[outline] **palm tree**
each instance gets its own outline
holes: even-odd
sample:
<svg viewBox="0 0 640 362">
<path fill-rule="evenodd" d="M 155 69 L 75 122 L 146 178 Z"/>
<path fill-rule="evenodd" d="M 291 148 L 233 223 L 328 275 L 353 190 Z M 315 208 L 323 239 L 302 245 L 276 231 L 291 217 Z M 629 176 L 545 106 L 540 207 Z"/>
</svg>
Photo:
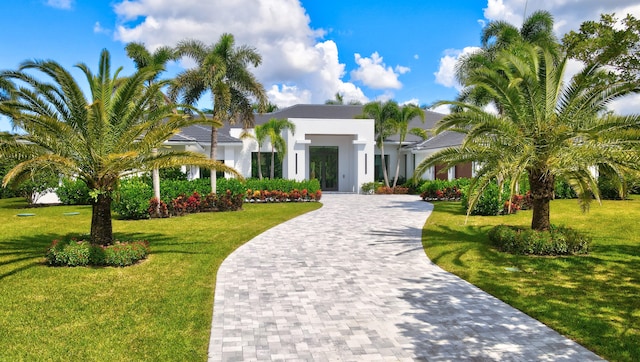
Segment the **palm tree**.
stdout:
<svg viewBox="0 0 640 362">
<path fill-rule="evenodd" d="M 158 48 L 152 53 L 141 43 L 133 42 L 126 45 L 125 49 L 128 57 L 134 61 L 135 65 L 138 70 L 148 67 L 158 70 L 156 76 L 148 80 L 148 84 L 151 85 L 156 81 L 161 72 L 165 71 L 165 67 L 168 62 L 176 60 L 178 58 L 175 52 L 172 48 L 164 46 Z M 152 182 L 155 197 L 160 201 L 160 178 L 158 168 L 152 169 Z M 160 91 L 158 95 L 159 98 L 156 103 L 151 105 L 152 109 L 157 108 L 157 104 L 167 103 L 171 103 L 169 99 Z M 151 151 L 157 153 L 157 148 Z"/>
<path fill-rule="evenodd" d="M 456 66 L 456 77 L 461 84 L 467 84 L 467 77 L 475 70 L 486 66 L 495 59 L 497 53 L 505 49 L 516 49 L 518 45 L 527 44 L 538 45 L 549 50 L 554 56 L 559 54 L 560 46 L 553 32 L 554 17 L 548 12 L 541 10 L 535 12 L 525 19 L 520 29 L 505 21 L 491 21 L 483 30 L 481 36 L 482 48 L 478 51 L 461 57 Z M 491 102 L 491 96 L 481 88 L 467 87 L 461 91 L 458 100 L 464 102 L 473 102 L 479 105 L 486 105 Z"/>
<path fill-rule="evenodd" d="M 266 123 L 261 125 L 257 125 L 254 130 L 255 132 L 255 137 L 254 137 L 257 142 L 258 147 L 257 156 L 257 160 L 258 176 L 261 181 L 263 178 L 262 171 L 261 158 L 262 160 L 261 154 L 261 150 L 262 146 L 268 135 L 267 131 Z"/>
<path fill-rule="evenodd" d="M 335 94 L 335 99 L 330 99 L 325 101 L 325 105 L 343 105 L 344 103 L 344 99 L 342 94 L 338 92 L 336 93 Z"/>
<path fill-rule="evenodd" d="M 183 72 L 176 77 L 170 93 L 174 100 L 181 94 L 184 103 L 193 104 L 207 91 L 211 91 L 213 104 L 213 120 L 220 124 L 228 123 L 233 124 L 240 121 L 245 129 L 253 127 L 254 121 L 252 98 L 261 104 L 266 103 L 266 93 L 263 86 L 248 69 L 249 64 L 256 67 L 261 63 L 261 57 L 254 48 L 244 45 L 236 48 L 233 34 L 226 33 L 221 35 L 218 42 L 210 46 L 196 40 L 183 41 L 178 44 L 176 50 L 179 56 L 188 56 L 196 61 L 197 67 Z M 212 126 L 210 159 L 217 160 L 217 127 Z M 216 193 L 216 173 L 211 171 L 211 186 L 212 192 Z"/>
<path fill-rule="evenodd" d="M 399 114 L 400 112 L 398 104 L 394 101 L 388 101 L 384 103 L 378 102 L 371 102 L 364 105 L 362 115 L 358 116 L 361 118 L 372 118 L 375 122 L 375 136 L 376 146 L 381 150 L 381 164 L 385 185 L 387 187 L 389 187 L 389 181 L 384 150 L 384 142 L 387 138 L 396 133 L 396 123 L 399 118 Z"/>
<path fill-rule="evenodd" d="M 128 77 L 119 76 L 121 67 L 111 74 L 110 57 L 107 51 L 103 50 L 100 57 L 98 74 L 94 74 L 85 64 L 77 64 L 88 83 L 88 99 L 70 72 L 54 61 L 28 61 L 23 63 L 17 71 L 7 71 L 0 73 L 0 79 L 16 81 L 22 85 L 13 90 L 11 99 L 0 103 L 0 113 L 10 117 L 14 125 L 24 130 L 24 134 L 16 135 L 9 140 L 4 139 L 0 145 L 0 156 L 19 162 L 4 177 L 3 186 L 13 183 L 19 183 L 43 172 L 52 171 L 82 180 L 91 189 L 92 199 L 91 240 L 92 244 L 107 245 L 113 242 L 111 215 L 112 193 L 121 177 L 134 173 L 155 168 L 173 167 L 179 165 L 194 165 L 219 168 L 237 175 L 236 171 L 198 154 L 187 152 L 164 152 L 153 155 L 152 150 L 161 146 L 163 142 L 184 127 L 201 122 L 201 120 L 174 113 L 175 105 L 159 105 L 151 112 L 150 107 L 162 86 L 160 82 L 149 85 L 149 81 L 157 75 L 158 69 L 144 67 Z M 31 71 L 42 73 L 34 76 Z"/>
<path fill-rule="evenodd" d="M 528 175 L 533 202 L 532 230 L 546 230 L 550 228 L 549 202 L 553 198 L 555 179 L 560 177 L 569 182 L 579 196 L 584 211 L 593 197 L 600 200 L 596 177 L 591 171 L 594 166 L 602 166 L 619 175 L 640 168 L 640 156 L 637 144 L 640 139 L 640 116 L 625 116 L 605 115 L 606 107 L 611 101 L 632 93 L 640 92 L 640 85 L 631 83 L 604 84 L 598 81 L 605 71 L 597 65 L 587 66 L 565 86 L 562 81 L 568 57 L 558 59 L 552 50 L 532 45 L 520 46 L 518 53 L 508 49 L 498 52 L 490 67 L 477 69 L 468 74 L 466 85 L 484 89 L 503 112 L 499 114 L 492 114 L 473 104 L 460 102 L 441 102 L 459 107 L 460 111 L 446 116 L 437 124 L 436 133 L 448 130 L 464 133 L 466 138 L 460 147 L 445 149 L 425 159 L 417 168 L 416 174 L 420 174 L 430 166 L 441 163 L 451 166 L 461 163 L 476 161 L 479 169 L 471 185 L 469 210 L 472 210 L 482 191 L 493 178 L 511 179 L 510 190 L 513 195 L 518 178 L 524 174 Z"/>
<path fill-rule="evenodd" d="M 408 133 L 417 134 L 415 133 L 421 134 L 420 129 L 413 129 L 409 130 L 408 127 L 411 120 L 417 117 L 424 123 L 425 118 L 424 111 L 417 106 L 409 104 L 402 107 L 395 122 L 394 128 L 395 128 L 399 137 L 399 142 L 397 150 L 397 155 L 396 170 L 393 183 L 393 187 L 395 188 L 398 180 L 400 169 L 400 151 Z"/>
<path fill-rule="evenodd" d="M 269 121 L 262 125 L 262 131 L 269 137 L 271 146 L 271 157 L 270 178 L 274 180 L 275 160 L 275 152 L 277 151 L 279 160 L 282 161 L 286 152 L 286 144 L 285 140 L 282 136 L 282 132 L 288 130 L 293 134 L 295 133 L 295 124 L 286 119 L 271 118 Z"/>
</svg>

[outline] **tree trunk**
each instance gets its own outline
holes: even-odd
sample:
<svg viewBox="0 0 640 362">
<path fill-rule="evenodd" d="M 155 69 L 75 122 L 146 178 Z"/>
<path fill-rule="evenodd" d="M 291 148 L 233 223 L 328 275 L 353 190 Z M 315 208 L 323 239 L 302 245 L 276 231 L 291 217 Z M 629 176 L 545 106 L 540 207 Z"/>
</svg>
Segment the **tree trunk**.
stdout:
<svg viewBox="0 0 640 362">
<path fill-rule="evenodd" d="M 261 167 L 261 158 L 260 145 L 258 148 L 258 158 L 257 162 L 258 168 L 258 176 L 261 181 L 263 179 Z"/>
<path fill-rule="evenodd" d="M 95 245 L 104 245 L 102 246 L 110 245 L 113 241 L 113 235 L 111 215 L 111 195 L 101 193 L 97 195 L 97 199 L 92 202 L 92 211 L 91 234 L 91 243 Z"/>
<path fill-rule="evenodd" d="M 398 176 L 399 178 L 400 164 L 400 147 L 398 147 L 397 157 L 396 168 L 393 184 L 393 188 L 395 188 L 397 184 Z M 402 145 L 402 142 L 401 143 Z"/>
<path fill-rule="evenodd" d="M 531 227 L 532 229 L 542 231 L 550 229 L 550 202 L 553 198 L 555 183 L 555 177 L 547 171 L 537 170 L 529 170 L 529 178 L 532 200 L 533 213 Z"/>
<path fill-rule="evenodd" d="M 388 174 L 386 166 L 386 161 L 384 153 L 384 146 L 382 142 L 380 147 L 381 153 L 381 166 L 383 170 L 383 175 L 386 188 L 387 187 L 389 187 L 389 181 Z"/>
<path fill-rule="evenodd" d="M 217 162 L 217 134 L 218 132 L 216 127 L 212 125 L 211 138 L 211 142 L 210 159 Z M 215 195 L 217 191 L 217 180 L 216 169 L 210 169 L 211 191 Z"/>
<path fill-rule="evenodd" d="M 154 195 L 155 198 L 159 201 L 161 196 L 160 191 L 160 182 L 159 169 L 155 167 L 152 171 L 152 180 Z M 152 155 L 156 156 L 158 154 L 158 150 L 159 149 L 156 148 L 152 149 Z M 156 208 L 156 215 L 160 214 L 159 213 L 160 204 L 158 201 Z"/>
<path fill-rule="evenodd" d="M 275 158 L 275 154 L 273 146 L 272 145 L 271 160 L 270 178 L 273 179 L 274 179 L 274 175 L 275 161 L 274 163 Z"/>
</svg>

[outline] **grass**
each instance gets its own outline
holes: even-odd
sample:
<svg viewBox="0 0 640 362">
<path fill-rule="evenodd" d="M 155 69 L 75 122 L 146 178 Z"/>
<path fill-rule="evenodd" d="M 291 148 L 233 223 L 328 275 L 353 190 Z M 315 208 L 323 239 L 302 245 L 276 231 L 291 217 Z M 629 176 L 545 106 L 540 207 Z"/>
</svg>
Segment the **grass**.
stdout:
<svg viewBox="0 0 640 362">
<path fill-rule="evenodd" d="M 640 355 L 640 197 L 635 196 L 629 201 L 603 201 L 602 205 L 594 203 L 587 214 L 581 213 L 576 200 L 554 200 L 551 205 L 551 222 L 557 225 L 565 225 L 586 233 L 593 238 L 591 253 L 587 256 L 553 257 L 516 256 L 500 252 L 491 247 L 486 235 L 491 226 L 501 224 L 528 226 L 531 220 L 531 211 L 520 211 L 515 215 L 491 217 L 470 217 L 466 226 L 464 212 L 459 203 L 446 202 L 436 203 L 434 212 L 424 225 L 423 242 L 426 253 L 433 262 L 535 318 L 608 360 L 615 361 L 639 361 Z M 521 271 L 512 272 L 506 268 L 516 268 Z"/>
<path fill-rule="evenodd" d="M 85 361 L 148 360 L 206 360 L 211 323 L 216 272 L 224 258 L 239 246 L 263 231 L 295 216 L 320 207 L 319 203 L 248 204 L 239 212 L 193 214 L 183 217 L 137 221 L 114 220 L 114 234 L 120 240 L 149 240 L 152 252 L 148 259 L 137 265 L 125 268 L 56 268 L 44 266 L 43 254 L 53 239 L 85 235 L 90 230 L 91 208 L 87 206 L 64 206 L 24 209 L 24 203 L 16 198 L 0 201 L 0 360 L 81 360 Z M 30 217 L 17 217 L 18 213 L 35 213 Z"/>
</svg>

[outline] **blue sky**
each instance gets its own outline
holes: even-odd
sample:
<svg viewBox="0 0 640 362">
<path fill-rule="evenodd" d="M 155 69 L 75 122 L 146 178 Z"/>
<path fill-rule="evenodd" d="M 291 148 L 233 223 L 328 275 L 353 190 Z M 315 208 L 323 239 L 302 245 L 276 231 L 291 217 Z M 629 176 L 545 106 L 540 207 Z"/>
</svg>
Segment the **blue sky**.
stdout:
<svg viewBox="0 0 640 362">
<path fill-rule="evenodd" d="M 525 12 L 547 9 L 555 16 L 557 36 L 578 27 L 583 20 L 597 20 L 601 12 L 631 13 L 640 18 L 640 7 L 635 0 L 585 0 L 577 1 L 555 0 L 460 0 L 456 1 L 414 0 L 401 1 L 277 0 L 181 0 L 125 0 L 102 1 L 74 0 L 24 0 L 0 2 L 2 42 L 0 46 L 0 69 L 14 69 L 25 59 L 52 59 L 69 68 L 82 61 L 96 70 L 99 53 L 104 47 L 111 52 L 113 66 L 123 66 L 125 74 L 134 70 L 133 63 L 125 56 L 124 45 L 131 41 L 144 42 L 150 49 L 162 45 L 174 45 L 184 38 L 195 38 L 211 44 L 225 31 L 234 34 L 238 44 L 254 45 L 263 57 L 263 64 L 254 71 L 267 90 L 271 101 L 283 107 L 299 103 L 322 103 L 339 92 L 348 100 L 367 101 L 393 99 L 401 103 L 431 104 L 435 101 L 454 98 L 458 91 L 451 75 L 457 57 L 479 45 L 479 32 L 488 21 L 505 20 L 519 27 Z M 639 112 L 640 98 L 614 105 L 621 112 Z M 166 75 L 170 76 L 191 65 L 187 59 L 169 66 Z M 0 118 L 0 131 L 10 130 L 9 121 Z M 210 108 L 209 99 L 202 99 L 199 106 Z"/>
</svg>

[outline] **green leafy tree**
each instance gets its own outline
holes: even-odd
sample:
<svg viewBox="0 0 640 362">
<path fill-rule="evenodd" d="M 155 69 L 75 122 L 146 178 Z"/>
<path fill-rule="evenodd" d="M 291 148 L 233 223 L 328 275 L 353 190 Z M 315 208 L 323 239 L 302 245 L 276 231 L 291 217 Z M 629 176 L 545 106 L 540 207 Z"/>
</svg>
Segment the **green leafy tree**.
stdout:
<svg viewBox="0 0 640 362">
<path fill-rule="evenodd" d="M 281 134 L 288 129 L 293 135 L 295 132 L 295 124 L 286 119 L 271 118 L 271 119 L 261 126 L 261 132 L 263 132 L 269 137 L 271 146 L 271 155 L 270 178 L 274 180 L 275 174 L 274 175 L 275 165 L 275 152 L 277 151 L 279 160 L 282 161 L 286 153 L 286 143 Z"/>
<path fill-rule="evenodd" d="M 619 21 L 614 14 L 602 14 L 599 22 L 593 21 L 586 21 L 582 23 L 578 32 L 572 31 L 564 35 L 562 40 L 569 56 L 589 64 L 596 63 L 606 65 L 613 69 L 615 78 L 619 77 L 626 81 L 640 80 L 640 20 L 629 14 Z"/>
<path fill-rule="evenodd" d="M 170 94 L 174 100 L 180 95 L 184 103 L 193 104 L 207 91 L 211 91 L 213 104 L 213 120 L 221 125 L 226 123 L 233 124 L 240 121 L 245 129 L 252 128 L 254 124 L 253 99 L 260 104 L 266 103 L 266 93 L 263 86 L 248 69 L 249 65 L 256 67 L 262 62 L 261 57 L 255 48 L 244 45 L 236 48 L 233 34 L 224 33 L 216 43 L 208 46 L 198 40 L 188 40 L 180 42 L 176 49 L 178 55 L 190 57 L 197 63 L 197 67 L 182 72 L 175 79 Z M 218 126 L 213 126 L 211 133 L 211 142 L 210 159 L 217 160 L 217 142 Z M 211 172 L 211 186 L 212 192 L 216 192 L 216 177 L 215 172 Z"/>
<path fill-rule="evenodd" d="M 480 68 L 468 74 L 466 86 L 482 88 L 503 111 L 499 114 L 493 114 L 472 103 L 454 102 L 441 102 L 459 107 L 460 111 L 446 116 L 437 124 L 436 133 L 449 130 L 466 134 L 462 146 L 445 149 L 427 158 L 417 167 L 416 174 L 421 174 L 430 166 L 441 163 L 450 166 L 461 163 L 476 162 L 479 168 L 470 186 L 470 211 L 484 190 L 493 179 L 511 180 L 510 190 L 513 195 L 519 175 L 527 174 L 534 204 L 531 229 L 546 230 L 550 227 L 550 213 L 549 204 L 554 194 L 555 179 L 561 178 L 567 181 L 577 193 L 585 210 L 593 196 L 599 199 L 597 179 L 591 171 L 594 166 L 604 166 L 616 174 L 639 169 L 640 157 L 637 143 L 640 139 L 640 116 L 617 116 L 605 113 L 609 102 L 640 90 L 638 83 L 622 82 L 607 85 L 599 81 L 603 69 L 596 66 L 587 67 L 564 86 L 563 77 L 568 57 L 557 59 L 551 50 L 532 45 L 519 46 L 518 52 L 508 49 L 498 52 L 490 67 Z"/>
<path fill-rule="evenodd" d="M 163 46 L 158 48 L 152 53 L 147 49 L 143 43 L 132 42 L 126 45 L 125 49 L 128 57 L 134 61 L 135 65 L 138 70 L 149 67 L 158 71 L 156 76 L 148 80 L 148 84 L 151 85 L 158 80 L 161 73 L 165 71 L 166 64 L 171 61 L 174 61 L 178 58 L 174 50 L 170 47 Z M 160 176 L 159 169 L 156 168 L 152 170 L 152 183 L 154 195 L 157 199 L 161 199 L 160 190 Z M 170 100 L 161 90 L 155 102 L 150 105 L 151 110 L 156 109 L 159 104 L 171 104 Z M 157 153 L 157 148 L 151 151 Z"/>
<path fill-rule="evenodd" d="M 398 180 L 400 169 L 400 152 L 404 142 L 408 133 L 422 135 L 421 129 L 409 129 L 408 127 L 411 120 L 417 117 L 424 123 L 425 117 L 424 111 L 417 106 L 409 104 L 401 107 L 398 117 L 395 121 L 395 128 L 399 137 L 399 142 L 397 150 L 397 156 L 396 169 L 393 183 L 393 187 L 395 188 Z"/>
<path fill-rule="evenodd" d="M 221 169 L 227 172 L 238 172 L 196 153 L 170 151 L 154 154 L 152 150 L 158 148 L 170 137 L 184 127 L 201 122 L 196 118 L 174 113 L 174 105 L 159 105 L 151 112 L 150 107 L 159 93 L 162 83 L 148 84 L 158 73 L 158 69 L 146 67 L 127 77 L 120 77 L 121 67 L 111 74 L 109 51 L 103 50 L 100 57 L 98 73 L 93 73 L 86 64 L 77 64 L 88 84 L 89 93 L 86 97 L 80 85 L 67 69 L 53 61 L 26 61 L 17 70 L 0 73 L 0 77 L 21 84 L 13 91 L 12 99 L 0 102 L 0 113 L 8 116 L 25 133 L 3 140 L 0 146 L 0 156 L 17 161 L 17 165 L 7 173 L 3 180 L 3 185 L 22 182 L 36 175 L 51 171 L 80 179 L 91 189 L 92 201 L 91 243 L 108 246 L 113 240 L 111 216 L 112 195 L 121 177 L 140 171 L 183 165 L 196 165 Z M 31 72 L 39 73 L 35 77 Z"/>
<path fill-rule="evenodd" d="M 383 103 L 378 101 L 376 102 L 371 102 L 364 105 L 362 115 L 358 116 L 361 118 L 369 118 L 374 119 L 375 131 L 375 138 L 376 146 L 380 149 L 381 155 L 381 163 L 385 185 L 386 187 L 390 186 L 385 157 L 384 148 L 384 141 L 389 137 L 397 133 L 396 123 L 400 116 L 400 109 L 398 105 L 395 101 L 388 101 Z"/>
</svg>

